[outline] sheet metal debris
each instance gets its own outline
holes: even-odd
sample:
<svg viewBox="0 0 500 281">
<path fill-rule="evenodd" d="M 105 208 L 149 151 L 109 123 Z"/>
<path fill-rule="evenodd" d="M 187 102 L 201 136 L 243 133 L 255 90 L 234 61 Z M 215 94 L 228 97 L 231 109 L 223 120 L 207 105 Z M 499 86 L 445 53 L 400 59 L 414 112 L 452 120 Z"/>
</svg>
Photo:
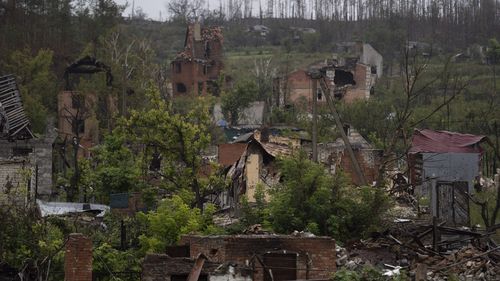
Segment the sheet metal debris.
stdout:
<svg viewBox="0 0 500 281">
<path fill-rule="evenodd" d="M 28 139 L 35 138 L 30 128 L 30 122 L 27 117 L 24 110 L 19 89 L 18 88 L 14 75 L 0 76 L 0 139 Z"/>
</svg>

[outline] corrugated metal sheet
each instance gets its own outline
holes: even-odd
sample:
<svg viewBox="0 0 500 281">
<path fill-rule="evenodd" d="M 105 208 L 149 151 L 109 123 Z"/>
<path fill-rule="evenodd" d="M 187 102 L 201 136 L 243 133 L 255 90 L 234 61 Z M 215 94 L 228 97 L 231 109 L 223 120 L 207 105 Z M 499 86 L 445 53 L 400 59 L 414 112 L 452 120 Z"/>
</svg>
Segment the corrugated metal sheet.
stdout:
<svg viewBox="0 0 500 281">
<path fill-rule="evenodd" d="M 1 133 L 0 138 L 11 139 L 29 139 L 34 137 L 30 129 L 30 123 L 25 113 L 21 99 L 20 93 L 13 75 L 8 75 L 0 77 L 0 129 Z"/>
<path fill-rule="evenodd" d="M 129 206 L 129 194 L 127 193 L 119 193 L 117 194 L 111 194 L 110 197 L 110 207 L 113 208 L 128 208 Z"/>
<path fill-rule="evenodd" d="M 247 145 L 246 143 L 232 143 L 228 144 L 220 144 L 218 147 L 218 163 L 224 166 L 228 166 L 232 165 L 237 161 L 239 160 L 243 153 L 246 149 Z"/>
</svg>

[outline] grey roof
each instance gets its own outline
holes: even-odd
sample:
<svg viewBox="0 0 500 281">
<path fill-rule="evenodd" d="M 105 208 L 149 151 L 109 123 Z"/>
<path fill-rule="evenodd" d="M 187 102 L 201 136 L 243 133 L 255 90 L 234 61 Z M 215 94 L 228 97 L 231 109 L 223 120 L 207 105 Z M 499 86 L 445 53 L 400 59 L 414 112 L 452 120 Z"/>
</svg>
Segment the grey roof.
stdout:
<svg viewBox="0 0 500 281">
<path fill-rule="evenodd" d="M 238 136 L 234 141 L 231 142 L 234 143 L 246 143 L 253 137 L 254 133 L 252 132 Z"/>
<path fill-rule="evenodd" d="M 30 129 L 30 123 L 25 113 L 20 94 L 14 75 L 0 76 L 0 138 L 13 139 L 29 139 L 34 137 Z"/>
<path fill-rule="evenodd" d="M 42 217 L 54 215 L 56 216 L 60 215 L 64 215 L 74 213 L 82 213 L 86 212 L 99 211 L 96 217 L 103 217 L 105 213 L 109 211 L 110 207 L 106 205 L 96 204 L 77 203 L 65 202 L 48 202 L 37 199 L 36 201 Z M 83 208 L 86 204 L 88 208 Z"/>
</svg>

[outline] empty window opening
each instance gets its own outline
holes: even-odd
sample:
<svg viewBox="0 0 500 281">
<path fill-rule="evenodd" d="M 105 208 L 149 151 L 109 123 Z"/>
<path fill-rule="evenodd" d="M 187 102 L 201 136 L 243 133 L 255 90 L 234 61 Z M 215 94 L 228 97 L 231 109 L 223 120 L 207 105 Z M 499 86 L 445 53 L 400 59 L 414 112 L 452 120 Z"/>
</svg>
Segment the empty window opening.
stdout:
<svg viewBox="0 0 500 281">
<path fill-rule="evenodd" d="M 202 95 L 203 93 L 203 82 L 198 82 L 198 95 Z"/>
<path fill-rule="evenodd" d="M 73 94 L 72 97 L 72 108 L 75 109 L 81 108 L 84 103 L 84 99 L 82 95 L 78 94 Z"/>
<path fill-rule="evenodd" d="M 323 94 L 322 90 L 318 88 L 317 91 L 317 100 L 321 101 L 323 98 Z"/>
<path fill-rule="evenodd" d="M 182 83 L 177 83 L 176 85 L 176 89 L 178 93 L 186 93 L 187 91 L 187 90 L 186 86 Z"/>
<path fill-rule="evenodd" d="M 182 66 L 180 62 L 176 62 L 175 64 L 174 62 L 175 73 L 181 73 L 182 69 Z"/>
<path fill-rule="evenodd" d="M 19 156 L 28 156 L 31 152 L 32 154 L 33 150 L 32 148 L 22 147 L 15 147 L 13 148 L 12 149 L 12 154 L 14 157 Z"/>
<path fill-rule="evenodd" d="M 336 86 L 352 85 L 356 85 L 356 82 L 354 81 L 354 77 L 352 73 L 351 72 L 338 69 L 336 69 L 335 72 L 334 82 Z"/>
<path fill-rule="evenodd" d="M 205 58 L 209 58 L 210 56 L 210 51 L 211 51 L 209 42 L 207 40 L 205 43 Z"/>
<path fill-rule="evenodd" d="M 78 120 L 73 120 L 73 133 L 75 134 L 84 133 L 85 129 L 85 121 L 81 119 L 76 119 Z"/>
</svg>

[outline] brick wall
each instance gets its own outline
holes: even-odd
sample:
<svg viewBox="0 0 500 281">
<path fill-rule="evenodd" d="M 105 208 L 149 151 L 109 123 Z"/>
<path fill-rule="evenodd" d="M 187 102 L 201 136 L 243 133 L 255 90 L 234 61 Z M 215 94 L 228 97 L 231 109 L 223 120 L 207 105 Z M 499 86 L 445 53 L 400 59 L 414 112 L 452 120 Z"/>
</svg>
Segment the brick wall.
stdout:
<svg viewBox="0 0 500 281">
<path fill-rule="evenodd" d="M 262 259 L 268 252 L 279 253 L 293 253 L 297 255 L 296 275 L 297 279 L 329 279 L 336 269 L 335 262 L 335 240 L 327 237 L 301 237 L 287 236 L 265 235 L 238 235 L 236 236 L 214 236 L 210 237 L 194 236 L 183 236 L 181 239 L 181 244 L 189 244 L 192 258 L 201 253 L 205 254 L 210 260 L 218 262 L 235 262 L 241 264 L 251 263 L 254 255 L 258 256 Z M 262 267 L 256 259 L 253 259 L 255 266 L 254 281 L 260 281 L 264 280 L 264 275 Z"/>
<path fill-rule="evenodd" d="M 92 281 L 92 241 L 88 238 L 82 234 L 74 233 L 69 235 L 68 241 L 66 245 L 64 270 L 65 272 L 65 281 Z"/>
<path fill-rule="evenodd" d="M 49 122 L 49 128 L 45 133 L 44 138 L 41 138 L 11 142 L 6 140 L 0 140 L 0 160 L 7 161 L 11 161 L 26 162 L 26 168 L 33 170 L 32 183 L 32 188 L 35 189 L 35 185 L 37 184 L 38 196 L 44 198 L 48 198 L 52 192 L 52 164 L 53 160 L 52 155 L 53 150 L 52 145 L 57 135 L 53 127 L 51 127 Z M 31 149 L 32 152 L 24 156 L 14 156 L 14 149 Z M 38 165 L 38 178 L 35 177 L 35 169 Z M 0 175 L 0 181 L 5 180 L 5 175 Z M 4 168 L 0 168 L 1 169 L 10 169 Z M 5 172 L 11 174 L 11 172 Z"/>
</svg>

